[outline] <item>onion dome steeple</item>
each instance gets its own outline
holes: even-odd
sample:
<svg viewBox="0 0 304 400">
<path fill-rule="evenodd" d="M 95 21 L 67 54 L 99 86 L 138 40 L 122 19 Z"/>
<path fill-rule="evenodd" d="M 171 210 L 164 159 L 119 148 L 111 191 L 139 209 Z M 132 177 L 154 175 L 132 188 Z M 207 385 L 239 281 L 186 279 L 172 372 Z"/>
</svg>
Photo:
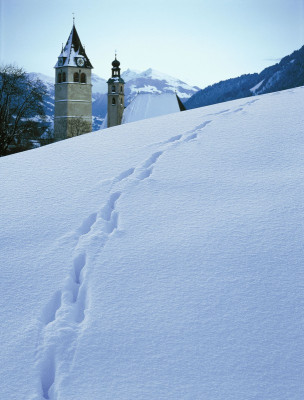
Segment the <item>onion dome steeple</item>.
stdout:
<svg viewBox="0 0 304 400">
<path fill-rule="evenodd" d="M 115 58 L 113 62 L 112 63 L 112 76 L 108 81 L 108 83 L 112 83 L 115 81 L 122 83 L 125 83 L 123 79 L 121 78 L 120 73 L 121 69 L 120 67 L 120 63 L 117 59 L 117 55 L 115 52 Z"/>
<path fill-rule="evenodd" d="M 119 77 L 120 79 L 120 63 L 117 59 L 116 52 L 115 55 L 115 59 L 112 63 L 112 78 Z"/>
<path fill-rule="evenodd" d="M 124 81 L 120 75 L 120 63 L 117 59 L 116 52 L 115 54 L 115 58 L 112 64 L 112 74 L 111 78 L 107 81 L 108 85 L 108 106 L 107 123 L 107 127 L 111 127 L 113 126 L 120 125 L 121 123 L 124 110 Z"/>
</svg>

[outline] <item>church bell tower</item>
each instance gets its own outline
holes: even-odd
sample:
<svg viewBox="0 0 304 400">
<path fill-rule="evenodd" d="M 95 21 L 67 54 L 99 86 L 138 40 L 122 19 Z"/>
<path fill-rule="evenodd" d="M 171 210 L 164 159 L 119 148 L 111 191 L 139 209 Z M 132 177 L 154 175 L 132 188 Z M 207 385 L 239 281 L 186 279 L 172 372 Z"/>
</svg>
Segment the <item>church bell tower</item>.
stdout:
<svg viewBox="0 0 304 400">
<path fill-rule="evenodd" d="M 121 123 L 124 110 L 124 86 L 125 82 L 120 75 L 120 63 L 117 59 L 115 53 L 115 59 L 112 63 L 112 77 L 107 81 L 108 85 L 108 101 L 107 126 L 108 128 L 113 126 L 120 125 Z"/>
<path fill-rule="evenodd" d="M 66 44 L 59 55 L 58 60 L 55 66 L 55 107 L 54 130 L 54 136 L 56 140 L 60 140 L 68 138 L 92 131 L 92 97 L 91 70 L 93 67 L 82 45 L 73 22 L 73 27 Z"/>
</svg>

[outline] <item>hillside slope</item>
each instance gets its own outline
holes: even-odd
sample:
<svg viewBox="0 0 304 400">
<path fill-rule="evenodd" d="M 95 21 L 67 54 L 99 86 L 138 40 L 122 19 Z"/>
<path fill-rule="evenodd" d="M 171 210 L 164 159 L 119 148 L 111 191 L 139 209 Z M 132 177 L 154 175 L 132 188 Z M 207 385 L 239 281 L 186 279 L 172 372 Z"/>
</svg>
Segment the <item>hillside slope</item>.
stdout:
<svg viewBox="0 0 304 400">
<path fill-rule="evenodd" d="M 218 103 L 245 97 L 274 92 L 300 86 L 304 84 L 304 45 L 302 48 L 285 57 L 278 63 L 263 70 L 261 73 L 249 74 L 219 82 L 195 93 L 190 99 L 185 102 L 186 107 L 190 109 Z"/>
<path fill-rule="evenodd" d="M 304 395 L 303 376 L 303 353 L 304 281 L 303 260 L 304 170 L 303 161 L 304 87 L 293 90 L 245 99 L 128 124 L 75 138 L 0 159 L 1 250 L 0 255 L 1 399 L 54 400 L 94 399 L 113 400 L 247 400 L 251 399 L 302 400 Z"/>
</svg>

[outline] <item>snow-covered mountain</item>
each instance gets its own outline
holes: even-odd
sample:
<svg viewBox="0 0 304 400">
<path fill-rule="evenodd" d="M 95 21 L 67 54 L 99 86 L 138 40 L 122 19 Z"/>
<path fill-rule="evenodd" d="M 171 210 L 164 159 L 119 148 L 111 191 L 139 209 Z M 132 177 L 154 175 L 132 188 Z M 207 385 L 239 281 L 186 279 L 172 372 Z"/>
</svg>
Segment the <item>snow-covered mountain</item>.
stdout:
<svg viewBox="0 0 304 400">
<path fill-rule="evenodd" d="M 190 98 L 199 88 L 190 86 L 178 79 L 152 69 L 149 69 L 143 72 L 129 69 L 122 73 L 122 76 L 126 83 L 125 88 L 125 104 L 128 105 L 138 93 L 177 93 L 179 97 L 183 100 Z M 92 92 L 93 102 L 92 106 L 93 122 L 93 130 L 97 130 L 101 125 L 104 118 L 107 112 L 107 80 L 101 78 L 94 73 L 92 76 Z M 44 75 L 35 73 L 31 73 L 30 76 L 40 78 L 47 86 L 48 90 L 48 94 L 45 100 L 46 109 L 46 113 L 51 120 L 54 114 L 54 78 Z"/>
<path fill-rule="evenodd" d="M 303 375 L 303 322 L 304 318 L 303 263 L 304 167 L 303 162 L 304 88 L 244 99 L 128 124 L 81 136 L 0 159 L 0 245 L 0 261 L 1 399 L 52 400 L 97 399 L 142 400 L 250 400 L 255 399 L 302 400 L 304 396 Z"/>
<path fill-rule="evenodd" d="M 209 105 L 254 95 L 269 93 L 300 86 L 304 84 L 304 45 L 302 48 L 285 57 L 278 63 L 265 69 L 260 73 L 243 75 L 239 77 L 219 82 L 195 93 L 185 104 L 188 109 Z"/>
<path fill-rule="evenodd" d="M 132 100 L 137 93 L 175 93 L 182 99 L 188 99 L 195 93 L 199 90 L 199 87 L 194 86 L 190 86 L 184 82 L 178 79 L 163 73 L 150 68 L 150 69 L 139 73 L 136 71 L 128 70 L 122 73 L 122 77 L 126 83 L 125 93 L 128 104 Z"/>
</svg>

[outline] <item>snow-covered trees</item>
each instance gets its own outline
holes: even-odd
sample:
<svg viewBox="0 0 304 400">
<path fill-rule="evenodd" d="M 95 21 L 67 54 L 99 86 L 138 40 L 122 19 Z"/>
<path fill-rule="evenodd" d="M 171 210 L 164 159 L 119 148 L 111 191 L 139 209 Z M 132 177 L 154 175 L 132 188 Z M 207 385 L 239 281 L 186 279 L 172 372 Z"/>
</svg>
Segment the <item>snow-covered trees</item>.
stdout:
<svg viewBox="0 0 304 400">
<path fill-rule="evenodd" d="M 46 86 L 38 79 L 32 81 L 23 69 L 12 65 L 0 66 L 0 156 L 8 154 L 11 148 L 20 149 L 31 148 L 30 140 L 40 136 L 40 132 L 41 120 L 44 116 L 43 97 L 46 93 Z M 37 117 L 40 119 L 40 124 L 36 121 Z"/>
</svg>

